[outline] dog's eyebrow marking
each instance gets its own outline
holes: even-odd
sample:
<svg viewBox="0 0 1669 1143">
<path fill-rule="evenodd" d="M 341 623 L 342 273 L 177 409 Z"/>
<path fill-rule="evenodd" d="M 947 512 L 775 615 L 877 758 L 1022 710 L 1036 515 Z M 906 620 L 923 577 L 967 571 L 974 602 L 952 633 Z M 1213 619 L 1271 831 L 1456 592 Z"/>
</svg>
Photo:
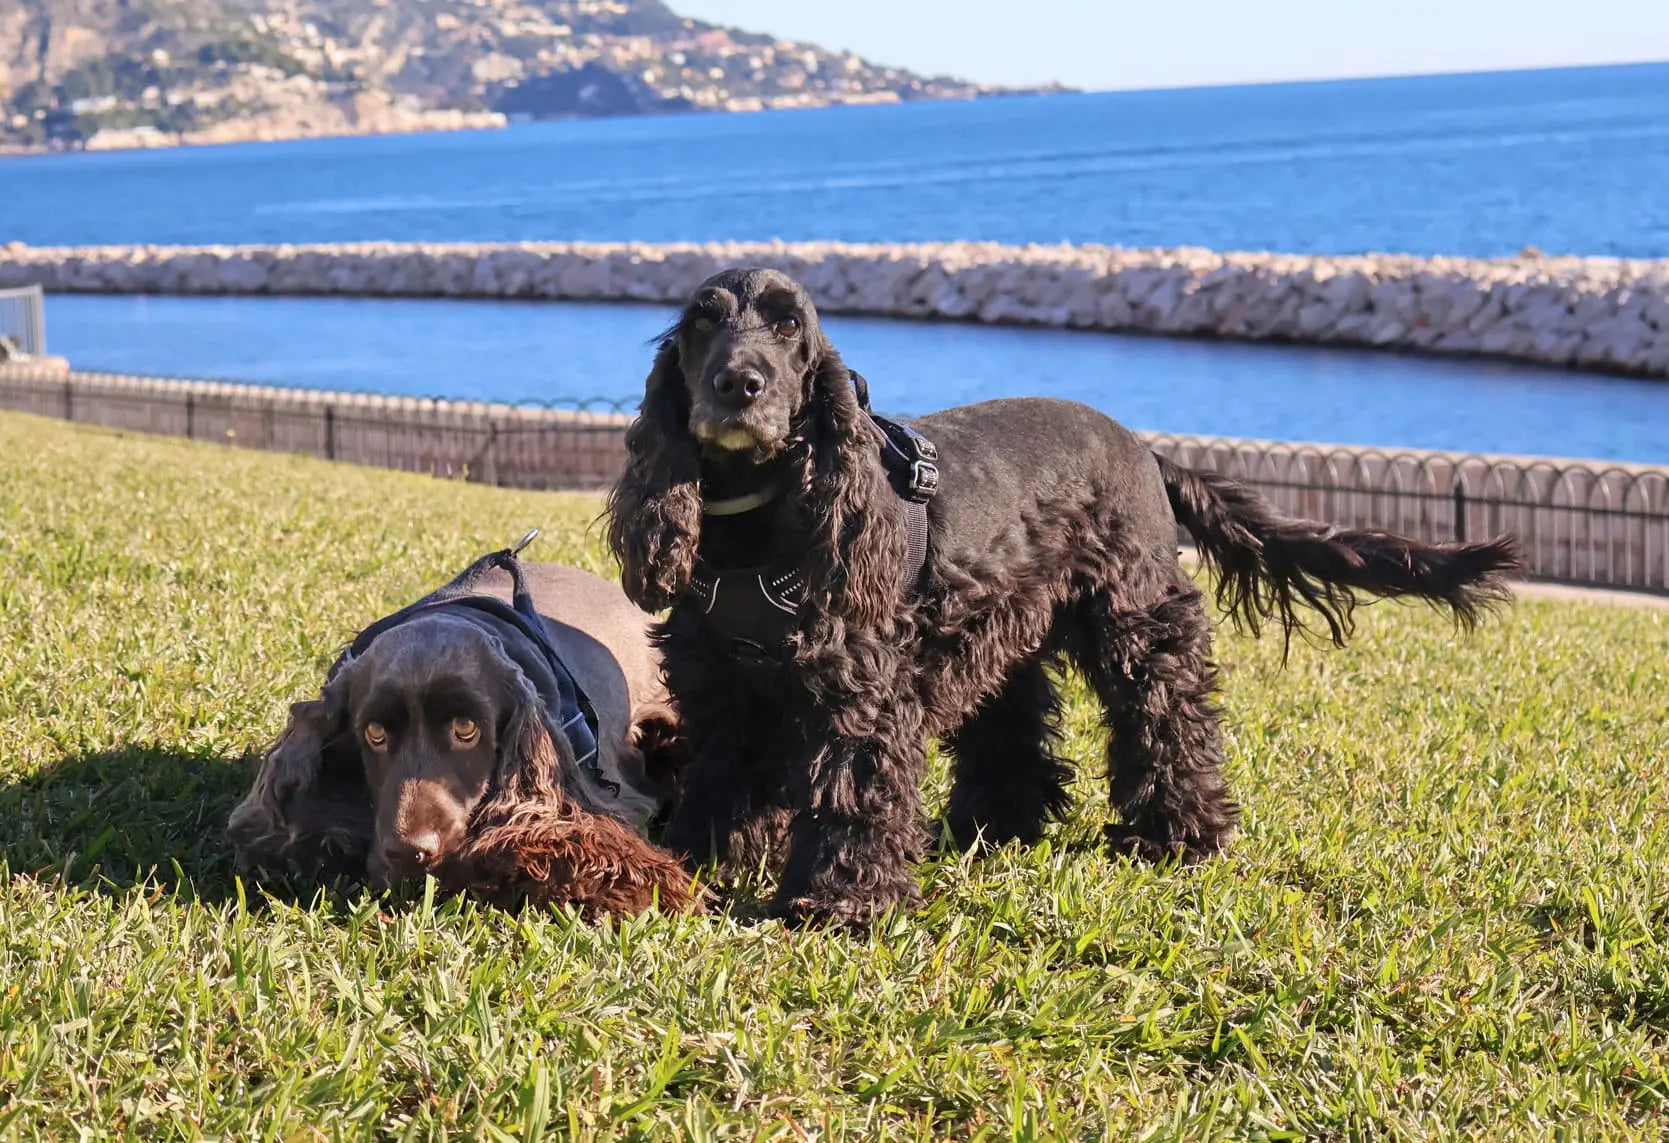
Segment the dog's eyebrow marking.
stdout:
<svg viewBox="0 0 1669 1143">
<path fill-rule="evenodd" d="M 392 733 L 402 730 L 407 719 L 407 710 L 404 692 L 398 688 L 386 685 L 377 688 L 361 702 L 353 712 L 355 723 L 354 735 L 358 733 L 357 727 L 367 722 L 379 722 Z"/>
<path fill-rule="evenodd" d="M 689 317 L 704 316 L 728 316 L 736 312 L 739 307 L 736 298 L 726 290 L 710 289 L 699 294 L 691 301 L 688 312 Z"/>
<path fill-rule="evenodd" d="M 479 681 L 458 676 L 444 676 L 425 683 L 416 697 L 426 713 L 443 707 L 449 714 L 455 711 L 472 713 L 485 710 L 488 704 L 485 697 L 475 683 Z"/>
<path fill-rule="evenodd" d="M 770 287 L 761 293 L 754 301 L 754 308 L 768 313 L 798 312 L 800 308 L 800 299 L 794 292 L 782 287 Z"/>
</svg>

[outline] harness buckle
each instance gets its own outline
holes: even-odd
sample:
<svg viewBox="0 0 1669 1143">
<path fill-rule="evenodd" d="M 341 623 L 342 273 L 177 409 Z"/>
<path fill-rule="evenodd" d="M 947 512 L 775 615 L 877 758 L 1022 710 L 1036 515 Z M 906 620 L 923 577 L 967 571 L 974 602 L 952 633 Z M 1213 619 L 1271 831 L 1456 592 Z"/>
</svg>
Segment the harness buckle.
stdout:
<svg viewBox="0 0 1669 1143">
<path fill-rule="evenodd" d="M 911 466 L 908 488 L 909 498 L 915 502 L 924 504 L 931 500 L 939 489 L 940 475 L 937 466 L 926 459 L 918 459 Z"/>
<path fill-rule="evenodd" d="M 923 505 L 932 499 L 940 488 L 940 471 L 935 463 L 939 456 L 938 449 L 932 441 L 914 429 L 871 413 L 871 417 L 882 430 L 887 450 L 882 459 L 895 490 L 903 499 Z"/>
</svg>

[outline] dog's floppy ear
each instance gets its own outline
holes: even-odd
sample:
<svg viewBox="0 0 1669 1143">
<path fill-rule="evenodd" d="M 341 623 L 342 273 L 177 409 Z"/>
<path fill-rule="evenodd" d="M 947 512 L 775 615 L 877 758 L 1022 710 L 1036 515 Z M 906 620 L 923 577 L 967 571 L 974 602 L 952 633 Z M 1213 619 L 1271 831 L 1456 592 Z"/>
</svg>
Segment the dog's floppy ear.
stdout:
<svg viewBox="0 0 1669 1143">
<path fill-rule="evenodd" d="M 645 611 L 656 612 L 668 607 L 689 583 L 699 541 L 701 511 L 699 450 L 688 426 L 689 398 L 675 336 L 663 338 L 647 382 L 639 415 L 626 433 L 627 464 L 608 499 L 609 545 L 622 567 L 622 586 L 630 599 Z"/>
<path fill-rule="evenodd" d="M 598 812 L 593 795 L 577 771 L 577 763 L 566 740 L 557 741 L 546 723 L 544 702 L 527 674 L 500 649 L 497 655 L 511 703 L 500 737 L 499 757 L 492 790 L 478 812 L 478 821 L 500 820 L 528 805 L 563 808 L 573 806 Z"/>
<path fill-rule="evenodd" d="M 508 684 L 514 702 L 500 739 L 500 752 L 493 792 L 483 808 L 483 815 L 502 814 L 524 803 L 560 804 L 566 801 L 563 760 L 545 722 L 536 689 L 520 669 L 506 659 L 505 664 L 509 672 Z"/>
<path fill-rule="evenodd" d="M 634 916 L 654 904 L 668 912 L 700 912 L 705 910 L 706 894 L 674 855 L 648 842 L 622 823 L 606 815 L 575 813 L 572 808 L 531 805 L 481 825 L 441 865 L 435 874 L 447 893 L 468 893 L 505 909 L 575 905 L 588 921 L 605 916 Z"/>
<path fill-rule="evenodd" d="M 229 816 L 227 834 L 237 852 L 239 868 L 249 874 L 268 873 L 304 878 L 363 875 L 374 828 L 371 799 L 348 719 L 347 692 L 350 669 L 343 669 L 326 684 L 317 699 L 292 704 L 287 726 L 263 759 L 250 791 Z"/>
<path fill-rule="evenodd" d="M 805 506 L 813 540 L 806 560 L 807 608 L 810 614 L 872 629 L 892 618 L 900 597 L 900 565 L 905 555 L 905 537 L 889 482 L 880 460 L 881 432 L 858 402 L 851 375 L 837 352 L 825 342 L 814 368 L 807 411 L 810 421 L 810 453 Z"/>
</svg>

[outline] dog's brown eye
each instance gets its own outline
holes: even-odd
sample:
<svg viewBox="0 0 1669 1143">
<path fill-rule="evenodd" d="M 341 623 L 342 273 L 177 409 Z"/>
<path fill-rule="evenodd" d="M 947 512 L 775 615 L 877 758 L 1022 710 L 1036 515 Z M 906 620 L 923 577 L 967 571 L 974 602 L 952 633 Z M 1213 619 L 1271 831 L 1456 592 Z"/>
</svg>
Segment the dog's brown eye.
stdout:
<svg viewBox="0 0 1669 1143">
<path fill-rule="evenodd" d="M 783 339 L 791 339 L 797 336 L 802 326 L 798 318 L 790 316 L 778 319 L 772 328 L 777 336 Z"/>
<path fill-rule="evenodd" d="M 363 732 L 365 740 L 372 749 L 381 750 L 387 745 L 387 732 L 381 724 L 373 722 L 366 725 Z"/>
<path fill-rule="evenodd" d="M 475 721 L 466 717 L 458 717 L 453 720 L 452 728 L 454 736 L 461 742 L 468 743 L 475 741 L 479 735 L 479 727 Z"/>
<path fill-rule="evenodd" d="M 697 317 L 693 323 L 693 328 L 698 332 L 703 334 L 710 333 L 714 327 L 714 323 L 710 318 L 702 317 Z"/>
</svg>

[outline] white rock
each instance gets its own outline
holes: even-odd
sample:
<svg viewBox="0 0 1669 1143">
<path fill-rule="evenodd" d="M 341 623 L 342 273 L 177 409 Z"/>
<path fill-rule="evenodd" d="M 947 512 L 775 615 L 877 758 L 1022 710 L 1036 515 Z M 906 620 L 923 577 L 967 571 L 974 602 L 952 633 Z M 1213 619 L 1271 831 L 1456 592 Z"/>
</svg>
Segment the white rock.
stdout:
<svg viewBox="0 0 1669 1143">
<path fill-rule="evenodd" d="M 1006 247 L 991 243 L 854 244 L 773 242 L 656 245 L 641 243 L 414 244 L 380 243 L 257 248 L 201 247 L 33 248 L 14 243 L 0 247 L 0 286 L 39 283 L 54 291 L 269 293 L 569 298 L 677 303 L 700 281 L 724 265 L 775 265 L 803 281 L 822 305 L 845 312 L 1353 344 L 1489 354 L 1535 361 L 1596 363 L 1607 368 L 1669 376 L 1662 359 L 1669 341 L 1669 263 L 1546 257 L 1496 261 L 1375 255 L 1346 257 L 1056 246 Z"/>
</svg>

